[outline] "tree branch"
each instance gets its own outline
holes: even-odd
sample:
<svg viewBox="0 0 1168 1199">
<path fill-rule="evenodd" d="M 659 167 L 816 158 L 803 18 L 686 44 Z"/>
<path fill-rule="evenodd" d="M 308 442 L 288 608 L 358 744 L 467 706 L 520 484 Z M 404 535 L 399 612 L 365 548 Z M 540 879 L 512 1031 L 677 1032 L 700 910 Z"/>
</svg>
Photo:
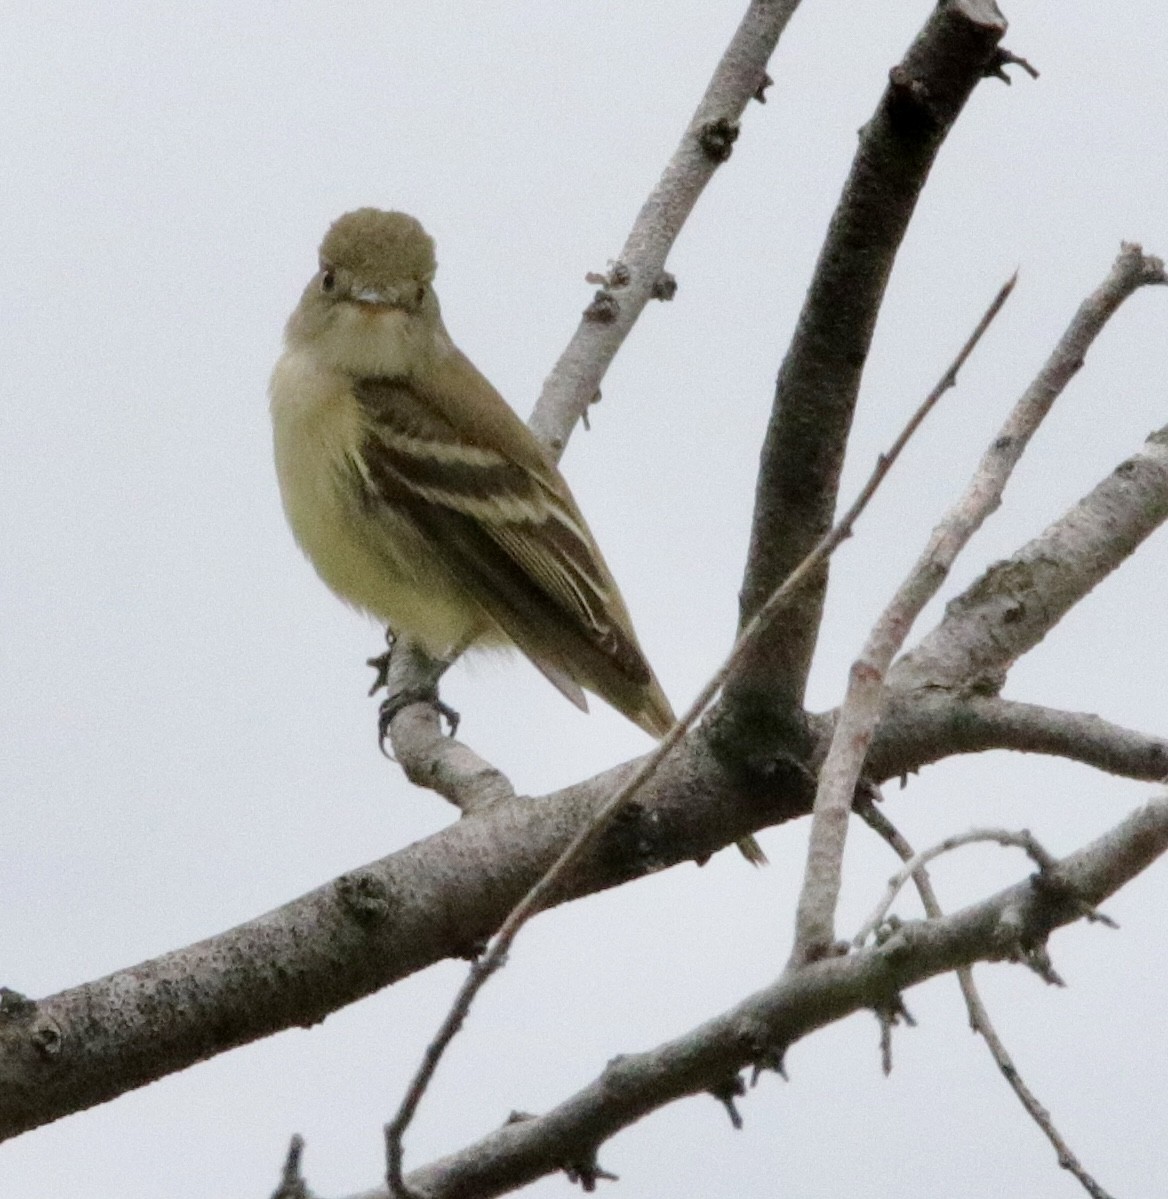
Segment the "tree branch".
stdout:
<svg viewBox="0 0 1168 1199">
<path fill-rule="evenodd" d="M 906 696 L 892 695 L 875 738 L 864 769 L 877 781 L 906 775 L 951 755 L 999 749 L 1064 757 L 1121 777 L 1151 781 L 1168 780 L 1168 739 L 1143 734 L 1106 721 L 1097 715 L 1065 711 L 993 697 L 924 690 Z"/>
<path fill-rule="evenodd" d="M 646 304 L 659 290 L 668 253 L 707 183 L 729 154 L 738 129 L 737 122 L 751 98 L 760 98 L 767 83 L 766 65 L 799 0 L 753 0 L 728 45 L 681 140 L 660 179 L 642 207 L 605 285 L 586 310 L 577 331 L 548 376 L 528 424 L 557 457 L 561 456 L 574 427 L 596 395 L 606 371 Z"/>
<path fill-rule="evenodd" d="M 901 63 L 890 72 L 890 82 L 871 120 L 864 127 L 848 181 L 833 217 L 793 339 L 779 374 L 771 420 L 763 447 L 750 547 L 740 601 L 743 625 L 831 525 L 846 444 L 868 348 L 894 258 L 936 154 L 976 84 L 990 68 L 1007 23 L 991 0 L 956 0 L 936 7 Z M 804 591 L 779 630 L 761 642 L 727 689 L 727 711 L 742 728 L 742 744 L 757 741 L 759 728 L 771 743 L 799 710 L 820 621 L 827 572 Z"/>
<path fill-rule="evenodd" d="M 972 1030 L 982 1036 L 999 1069 L 1025 1109 L 1055 1149 L 1059 1166 L 1071 1172 L 1093 1199 L 1112 1199 L 1081 1163 L 1057 1129 L 1050 1114 L 1026 1084 L 995 1028 L 974 981 L 971 965 L 956 971 Z M 864 819 L 893 849 L 907 865 L 917 857 L 911 846 L 890 821 L 870 803 L 863 812 Z M 924 865 L 913 870 L 912 877 L 927 915 L 931 919 L 940 919 L 943 913 Z"/>
<path fill-rule="evenodd" d="M 1000 828 L 973 828 L 963 833 L 951 835 L 938 844 L 910 856 L 901 870 L 891 879 L 879 903 L 854 936 L 851 943 L 856 947 L 861 947 L 888 921 L 888 913 L 898 894 L 911 879 L 920 886 L 919 878 L 927 878 L 926 865 L 939 857 L 970 844 L 989 843 L 1018 848 L 1028 854 L 1040 871 L 1045 872 L 1054 868 L 1057 863 L 1028 830 L 1012 830 Z M 1092 910 L 1081 913 L 1088 918 L 1115 928 L 1114 920 Z"/>
<path fill-rule="evenodd" d="M 543 798 L 502 801 L 408 848 L 352 872 L 270 913 L 205 941 L 45 999 L 0 1005 L 0 1139 L 89 1107 L 234 1047 L 291 1027 L 311 1025 L 330 1013 L 438 961 L 475 952 L 599 804 L 630 774 L 631 762 Z M 577 898 L 685 860 L 702 859 L 752 830 L 807 814 L 813 793 L 801 772 L 744 778 L 723 768 L 700 734 L 681 747 L 607 837 L 598 854 L 576 871 L 561 899 Z M 951 753 L 1003 748 L 1059 754 L 1129 778 L 1162 779 L 1168 744 L 1094 718 L 995 699 L 920 692 L 895 701 L 877 733 L 868 765 L 876 778 L 894 777 Z M 826 718 L 814 721 L 815 736 L 826 744 L 831 726 Z"/>
<path fill-rule="evenodd" d="M 522 926 L 550 902 L 563 882 L 624 808 L 654 776 L 671 753 L 687 737 L 723 685 L 765 631 L 770 620 L 815 576 L 846 537 L 917 429 L 947 390 L 955 386 L 957 374 L 1012 292 L 1016 278 L 1011 278 L 1001 289 L 941 380 L 914 412 L 888 452 L 879 458 L 874 470 L 845 515 L 779 585 L 740 632 L 729 655 L 688 708 L 656 746 L 591 816 L 548 870 L 510 912 L 484 954 L 475 961 L 408 1086 L 399 1108 L 385 1129 L 388 1187 L 395 1199 L 409 1199 L 403 1177 L 403 1137 L 448 1045 L 461 1029 L 473 1001 L 492 974 L 502 967 Z"/>
<path fill-rule="evenodd" d="M 334 1011 L 438 961 L 475 954 L 601 803 L 611 796 L 636 766 L 630 762 L 545 797 L 502 800 L 403 850 L 347 874 L 269 913 L 204 941 L 35 1002 L 12 993 L 0 1009 L 0 1140 L 94 1105 L 225 1051 L 290 1027 L 310 1026 Z M 699 736 L 681 745 L 555 897 L 558 904 L 687 860 L 702 859 L 755 829 L 808 811 L 811 793 L 800 776 L 775 778 L 769 788 L 727 773 Z"/>
<path fill-rule="evenodd" d="M 795 941 L 790 964 L 797 967 L 830 951 L 834 936 L 834 915 L 840 889 L 843 855 L 853 798 L 865 760 L 885 704 L 887 672 L 921 610 L 942 585 L 959 553 L 997 505 L 1011 473 L 1048 407 L 1038 409 L 1023 396 L 1009 416 L 1001 433 L 987 449 L 966 489 L 933 532 L 927 546 L 876 623 L 851 671 L 845 700 L 840 709 L 828 754 L 819 774 L 804 880 L 797 907 Z M 1013 279 L 999 294 L 945 378 L 950 381 L 1013 287 Z"/>
<path fill-rule="evenodd" d="M 205 941 L 34 1003 L 13 998 L 0 1006 L 0 1139 L 86 1108 L 237 1046 L 288 1028 L 311 1025 L 330 1013 L 439 960 L 474 953 L 598 805 L 628 776 L 632 762 L 545 797 L 502 801 L 423 841 L 348 874 L 266 915 Z M 703 858 L 753 830 L 808 813 L 812 792 L 802 772 L 747 779 L 724 769 L 699 734 L 681 747 L 607 837 L 599 852 L 576 872 L 561 899 L 577 898 L 685 860 Z M 1163 779 L 1167 745 L 1092 717 L 987 698 L 920 692 L 896 701 L 879 729 L 869 762 L 875 778 L 893 777 L 951 753 L 1003 748 L 1060 754 L 1130 778 Z M 831 726 L 826 718 L 814 721 L 815 736 L 826 744 Z"/>
<path fill-rule="evenodd" d="M 396 704 L 404 697 L 418 695 L 418 702 L 403 702 L 390 721 L 388 733 L 395 757 L 410 783 L 436 792 L 467 814 L 486 804 L 515 797 L 514 789 L 505 774 L 450 734 L 446 735 L 442 728 L 442 711 L 437 704 L 436 681 L 429 681 L 447 665 L 430 658 L 420 646 L 406 637 L 394 638 L 385 671 L 386 702 Z M 433 688 L 433 700 L 427 697 Z"/>
<path fill-rule="evenodd" d="M 688 1033 L 649 1052 L 617 1057 L 594 1082 L 545 1114 L 510 1123 L 471 1146 L 411 1173 L 405 1180 L 410 1190 L 433 1199 L 488 1199 L 562 1169 L 566 1163 L 594 1159 L 598 1147 L 617 1132 L 673 1100 L 721 1088 L 747 1066 L 776 1067 L 784 1050 L 810 1033 L 857 1010 L 887 1002 L 890 995 L 939 974 L 980 961 L 1004 961 L 1042 942 L 1052 929 L 1076 920 L 1081 902 L 1096 905 L 1128 882 L 1168 849 L 1168 797 L 1160 797 L 1132 814 L 1107 834 L 1054 865 L 1058 887 L 1036 887 L 1029 879 L 943 919 L 907 924 L 879 946 L 785 973 L 776 983 Z M 385 1199 L 381 1189 L 364 1194 L 361 1199 Z"/>
<path fill-rule="evenodd" d="M 998 692 L 1011 665 L 1045 636 L 1075 603 L 1118 566 L 1168 517 L 1168 425 L 1149 437 L 1142 451 L 1126 461 L 1071 510 L 1005 562 L 996 563 L 947 607 L 944 620 L 894 666 L 889 684 L 902 692 L 924 687 Z M 1125 244 L 1106 281 L 1083 304 L 1026 395 L 1036 407 L 1049 406 L 1082 365 L 1088 348 L 1124 299 L 1143 285 L 1168 282 L 1161 260 L 1144 255 L 1138 246 Z"/>
</svg>

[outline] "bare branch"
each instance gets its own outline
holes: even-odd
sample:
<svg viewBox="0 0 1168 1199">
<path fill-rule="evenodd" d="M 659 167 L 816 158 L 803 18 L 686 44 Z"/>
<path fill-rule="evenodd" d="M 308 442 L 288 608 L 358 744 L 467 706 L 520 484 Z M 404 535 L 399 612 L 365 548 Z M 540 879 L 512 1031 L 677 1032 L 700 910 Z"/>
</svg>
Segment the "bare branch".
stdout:
<svg viewBox="0 0 1168 1199">
<path fill-rule="evenodd" d="M 1054 1147 L 1061 1167 L 1072 1173 L 1093 1199 L 1112 1199 L 1084 1168 L 1056 1128 L 1048 1111 L 1028 1087 L 996 1031 L 974 982 L 971 965 L 956 970 L 972 1029 L 983 1037 L 997 1065 L 1025 1109 Z M 862 811 L 863 817 L 888 843 L 903 861 L 909 863 L 919 856 L 887 817 L 872 805 L 867 803 Z M 918 865 L 911 874 L 929 919 L 940 919 L 943 913 L 924 865 Z"/>
<path fill-rule="evenodd" d="M 0 1139 L 88 1107 L 228 1049 L 291 1027 L 311 1025 L 335 1010 L 444 958 L 470 954 L 488 938 L 596 807 L 630 775 L 631 763 L 544 797 L 501 802 L 379 862 L 374 862 L 234 930 L 44 1000 L 5 1003 L 0 1011 Z M 703 858 L 756 828 L 807 814 L 811 796 L 802 777 L 744 778 L 723 766 L 701 737 L 690 738 L 667 760 L 601 847 L 565 884 L 562 899 L 576 898 L 688 859 Z M 960 700 L 942 693 L 919 692 L 895 705 L 878 730 L 871 761 L 876 777 L 894 776 L 937 757 L 928 750 L 940 743 L 942 754 L 1005 747 L 1062 754 L 1132 778 L 1163 778 L 1164 742 L 1121 730 L 1098 719 L 976 697 Z M 816 738 L 830 735 L 827 719 L 816 722 Z"/>
<path fill-rule="evenodd" d="M 674 154 L 637 217 L 617 261 L 545 383 L 528 424 L 558 458 L 574 428 L 598 392 L 604 374 L 647 303 L 658 296 L 668 253 L 707 183 L 728 155 L 744 108 L 769 82 L 765 67 L 799 0 L 753 0 L 727 47 Z"/>
<path fill-rule="evenodd" d="M 630 762 L 543 797 L 496 802 L 432 836 L 349 873 L 267 914 L 208 939 L 44 999 L 0 1002 L 0 1140 L 89 1107 L 242 1044 L 288 1028 L 312 1026 L 330 1013 L 441 960 L 474 956 L 591 814 L 626 780 L 634 766 Z M 811 793 L 779 778 L 770 789 L 726 771 L 699 737 L 684 743 L 555 898 L 562 903 L 687 860 L 703 859 L 754 829 L 808 812 Z"/>
<path fill-rule="evenodd" d="M 785 973 L 776 983 L 686 1034 L 651 1051 L 615 1058 L 599 1078 L 547 1113 L 507 1125 L 472 1146 L 411 1173 L 404 1182 L 410 1191 L 433 1199 L 472 1195 L 482 1199 L 502 1194 L 562 1168 L 563 1163 L 593 1152 L 614 1134 L 671 1101 L 709 1091 L 756 1062 L 769 1067 L 789 1045 L 852 1012 L 887 1001 L 889 994 L 978 960 L 1009 960 L 1022 945 L 1040 944 L 1051 930 L 1074 920 L 1077 912 L 1028 880 L 948 917 L 905 925 L 881 945 Z M 1094 843 L 1056 863 L 1055 873 L 1068 892 L 1093 905 L 1103 901 L 1168 849 L 1168 797 L 1161 797 L 1138 810 Z M 361 1199 L 384 1199 L 385 1190 L 376 1190 Z"/>
<path fill-rule="evenodd" d="M 751 541 L 740 601 L 743 626 L 832 524 L 845 448 L 866 356 L 892 263 L 937 152 L 972 91 L 988 67 L 1007 25 L 992 0 L 960 0 L 937 6 L 898 66 L 871 120 L 864 126 L 851 171 L 829 229 L 795 333 L 780 372 L 758 480 Z M 727 707 L 754 740 L 760 725 L 780 729 L 800 708 L 820 621 L 826 572 L 791 607 L 781 631 L 762 641 L 727 688 Z"/>
<path fill-rule="evenodd" d="M 965 967 L 957 972 L 972 1029 L 984 1039 L 999 1069 L 1025 1109 L 1055 1149 L 1059 1166 L 1071 1173 L 1093 1199 L 1112 1199 L 1082 1164 L 1055 1126 L 1050 1113 L 1028 1086 L 998 1034 L 973 980 L 972 967 Z"/>
<path fill-rule="evenodd" d="M 996 563 L 948 606 L 943 621 L 892 669 L 889 684 L 903 692 L 922 687 L 951 688 L 994 694 L 1001 688 L 1013 663 L 1040 642 L 1068 611 L 1123 562 L 1168 518 L 1168 425 L 1147 438 L 1142 450 L 1125 461 L 1075 506 L 1007 560 Z"/>
<path fill-rule="evenodd" d="M 889 685 L 903 691 L 924 687 L 957 688 L 997 692 L 1013 662 L 1039 642 L 1075 603 L 1120 564 L 1168 517 L 1168 430 L 1167 426 L 1149 437 L 1142 451 L 1122 464 L 1081 502 L 1008 560 L 994 565 L 947 608 L 943 621 L 894 666 Z M 1019 402 L 1042 414 L 1083 364 L 1088 348 L 1123 301 L 1141 286 L 1168 282 L 1161 260 L 1144 255 L 1138 246 L 1126 243 L 1106 280 L 1081 307 L 1040 373 Z"/>
<path fill-rule="evenodd" d="M 485 954 L 471 968 L 434 1038 L 427 1047 L 422 1061 L 386 1131 L 387 1175 L 391 1192 L 399 1198 L 408 1195 L 403 1181 L 403 1138 L 446 1048 L 460 1030 L 476 994 L 502 965 L 521 927 L 550 902 L 563 881 L 591 849 L 622 808 L 638 793 L 689 733 L 722 686 L 749 653 L 754 642 L 764 633 L 769 621 L 827 561 L 831 553 L 843 541 L 912 436 L 943 394 L 955 385 L 958 372 L 1004 304 L 1015 284 L 1013 277 L 1000 290 L 942 379 L 916 410 L 887 454 L 881 456 L 864 487 L 845 515 L 771 595 L 738 636 L 729 656 L 654 750 L 641 761 L 626 782 L 611 795 L 579 831 L 545 875 L 530 890 L 507 917 Z"/>
<path fill-rule="evenodd" d="M 966 845 L 990 842 L 1006 847 L 1020 848 L 1029 855 L 1042 872 L 1055 866 L 1055 860 L 1027 830 L 1012 830 L 997 828 L 975 829 L 947 837 L 941 842 L 906 859 L 904 867 L 890 879 L 885 894 L 855 935 L 851 944 L 861 948 L 884 922 L 893 903 L 903 887 L 936 858 Z M 1114 922 L 1101 914 L 1083 912 L 1087 918 L 1115 927 Z"/>
<path fill-rule="evenodd" d="M 1004 426 L 1017 434 L 1007 445 L 1001 436 L 988 448 L 967 488 L 934 531 L 927 546 L 876 623 L 850 673 L 846 697 L 840 709 L 828 754 L 819 774 L 804 880 L 797 907 L 795 943 L 790 961 L 797 966 L 829 952 L 834 936 L 834 914 L 840 887 L 840 875 L 853 796 L 885 702 L 885 675 L 921 610 L 942 585 L 959 553 L 997 504 L 1011 472 L 1032 433 L 1019 404 Z M 957 372 L 1012 290 L 1012 278 L 996 297 L 977 328 L 935 390 L 934 396 L 954 384 Z"/>
<path fill-rule="evenodd" d="M 864 768 L 874 780 L 881 781 L 913 772 L 925 765 L 953 755 L 1001 749 L 1063 757 L 1122 777 L 1156 782 L 1168 780 L 1168 739 L 1136 732 L 1087 713 L 1070 712 L 988 696 L 955 694 L 946 691 L 918 690 L 907 696 L 891 696 Z"/>
<path fill-rule="evenodd" d="M 442 730 L 434 673 L 445 668 L 445 664 L 437 663 L 407 638 L 396 638 L 389 655 L 385 678 L 385 686 L 391 702 L 416 693 L 419 701 L 402 703 L 389 722 L 389 735 L 395 757 L 406 776 L 413 784 L 435 791 L 467 814 L 485 804 L 515 797 L 514 789 L 504 773 L 482 758 L 467 746 Z"/>
</svg>

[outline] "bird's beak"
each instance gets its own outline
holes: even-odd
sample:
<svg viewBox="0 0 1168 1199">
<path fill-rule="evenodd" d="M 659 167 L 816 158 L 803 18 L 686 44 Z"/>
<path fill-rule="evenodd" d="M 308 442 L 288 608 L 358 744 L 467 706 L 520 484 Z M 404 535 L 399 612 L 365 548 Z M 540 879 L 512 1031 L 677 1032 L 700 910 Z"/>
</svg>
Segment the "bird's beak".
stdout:
<svg viewBox="0 0 1168 1199">
<path fill-rule="evenodd" d="M 351 299 L 358 303 L 379 306 L 388 306 L 394 302 L 394 298 L 374 289 L 365 288 L 352 294 Z"/>
</svg>

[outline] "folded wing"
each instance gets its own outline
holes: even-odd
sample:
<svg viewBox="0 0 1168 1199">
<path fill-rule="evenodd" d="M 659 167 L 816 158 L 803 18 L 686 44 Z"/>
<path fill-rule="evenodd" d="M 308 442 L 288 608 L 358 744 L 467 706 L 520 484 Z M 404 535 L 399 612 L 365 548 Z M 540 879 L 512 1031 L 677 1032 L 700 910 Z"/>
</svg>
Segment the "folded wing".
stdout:
<svg viewBox="0 0 1168 1199">
<path fill-rule="evenodd" d="M 411 519 L 429 540 L 439 544 L 454 577 L 510 639 L 574 701 L 579 701 L 559 675 L 596 693 L 650 733 L 660 735 L 672 721 L 672 712 L 639 646 L 617 587 L 561 477 L 516 416 L 491 412 L 496 420 L 512 419 L 522 428 L 520 454 L 508 454 L 490 427 L 461 431 L 449 417 L 449 406 L 397 379 L 361 379 L 354 388 L 366 423 L 359 468 L 374 511 L 380 503 Z M 517 435 L 512 427 L 505 443 L 513 447 Z"/>
</svg>

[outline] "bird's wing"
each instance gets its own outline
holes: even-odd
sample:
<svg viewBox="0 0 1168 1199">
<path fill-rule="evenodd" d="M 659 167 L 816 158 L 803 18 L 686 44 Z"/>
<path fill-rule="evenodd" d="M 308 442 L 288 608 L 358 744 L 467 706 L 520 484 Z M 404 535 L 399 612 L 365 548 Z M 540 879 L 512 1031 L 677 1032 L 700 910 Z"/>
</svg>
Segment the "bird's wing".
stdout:
<svg viewBox="0 0 1168 1199">
<path fill-rule="evenodd" d="M 426 395 L 399 379 L 365 378 L 353 387 L 366 423 L 360 469 L 370 496 L 412 519 L 434 543 L 440 544 L 454 575 L 504 631 L 538 666 L 565 673 L 626 711 L 631 700 L 620 702 L 603 680 L 611 672 L 623 678 L 619 691 L 660 690 L 637 643 L 616 585 L 558 474 L 531 438 L 540 459 L 536 468 L 507 456 L 489 440 L 471 442 Z"/>
</svg>

